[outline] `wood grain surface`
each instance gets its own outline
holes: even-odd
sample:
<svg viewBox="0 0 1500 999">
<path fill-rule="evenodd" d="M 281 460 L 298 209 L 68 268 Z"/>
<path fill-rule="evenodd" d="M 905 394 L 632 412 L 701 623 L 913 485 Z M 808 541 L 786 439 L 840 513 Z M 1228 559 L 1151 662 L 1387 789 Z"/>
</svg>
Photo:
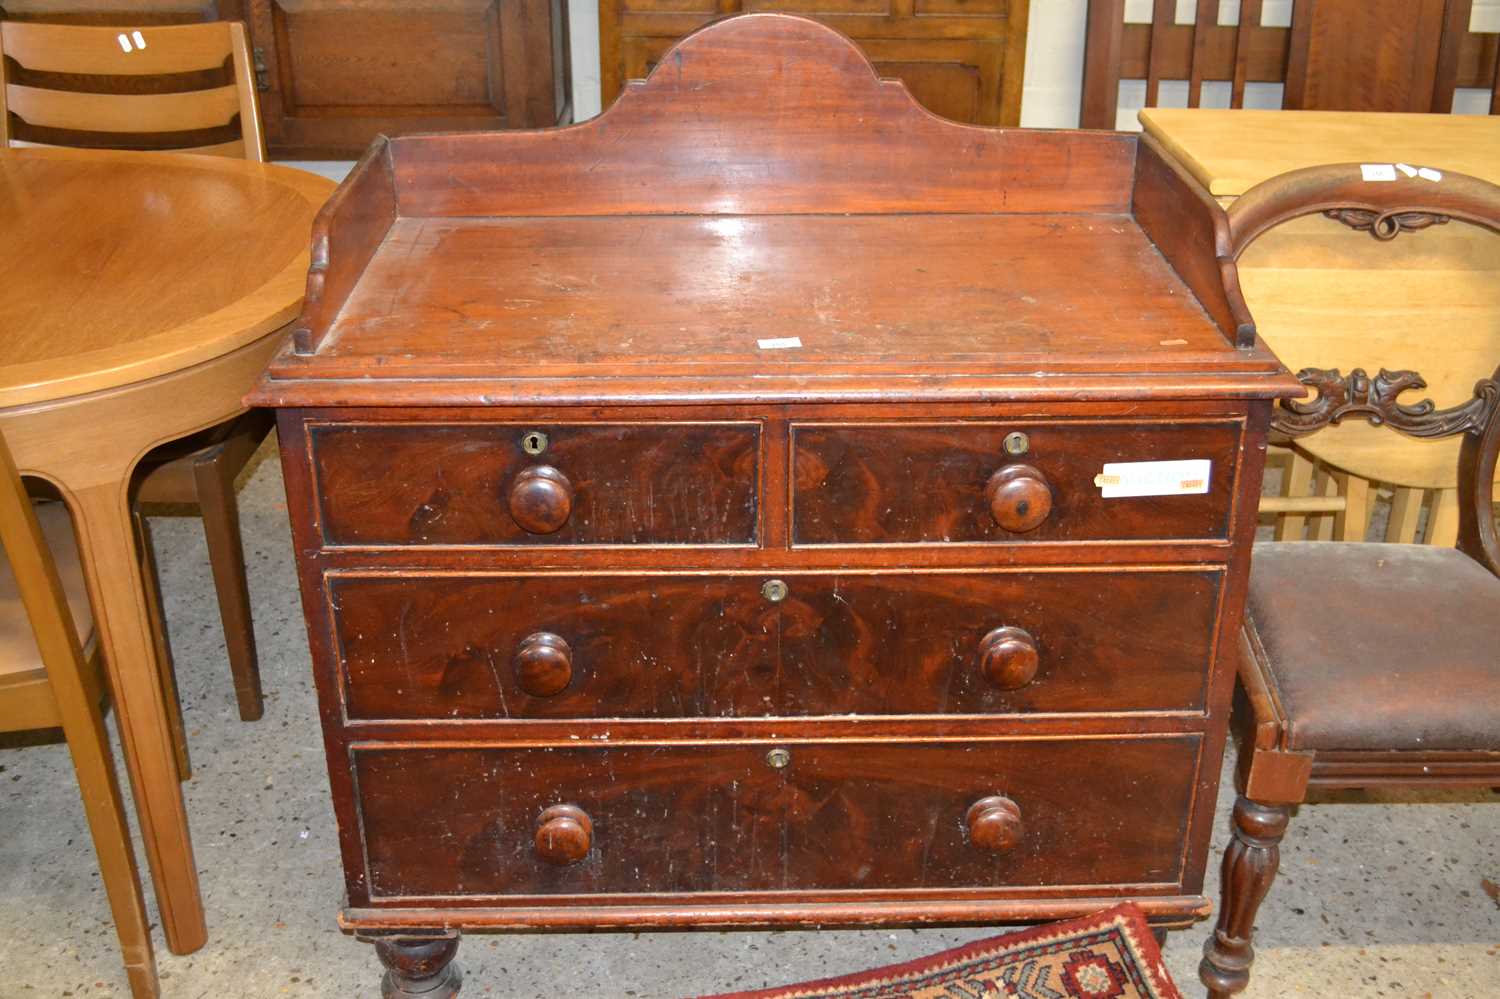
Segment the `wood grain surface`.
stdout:
<svg viewBox="0 0 1500 999">
<path fill-rule="evenodd" d="M 959 423 L 916 425 L 793 425 L 793 533 L 797 545 L 974 542 L 1022 542 L 1225 537 L 1235 482 L 1235 452 L 1240 428 L 1235 424 L 1060 422 L 1053 424 L 1018 421 L 1014 423 Z M 1212 461 L 1207 493 L 1193 495 L 1105 499 L 1095 481 L 1107 462 L 1175 460 L 1203 457 Z M 1040 472 L 1052 489 L 1052 512 L 1039 526 L 1022 534 L 997 525 L 985 496 L 985 483 L 997 469 L 1022 461 Z M 1031 447 L 1023 457 L 1007 456 L 1003 439 L 1012 432 L 1026 432 Z"/>
<path fill-rule="evenodd" d="M 962 365 L 1030 371 L 1043 362 L 1057 370 L 1200 370 L 1212 363 L 1242 370 L 1265 367 L 1264 359 L 1236 356 L 1167 262 L 1129 216 L 1025 215 L 498 219 L 397 219 L 333 323 L 315 362 L 318 378 L 524 372 L 528 378 L 641 373 L 814 373 L 832 361 L 869 370 L 950 369 Z M 425 349 L 411 352 L 408 330 L 425 330 Z M 767 349 L 760 341 L 798 338 L 799 346 Z M 1083 276 L 1111 273 L 1109 285 L 1088 285 Z M 442 279 L 409 280 L 412 268 Z"/>
<path fill-rule="evenodd" d="M 754 423 L 686 425 L 645 424 L 541 424 L 397 425 L 328 425 L 313 429 L 311 446 L 320 479 L 324 536 L 330 545 L 752 544 L 756 541 L 760 428 Z M 543 465 L 565 474 L 575 495 L 559 528 L 548 533 L 529 532 L 513 513 L 510 498 L 518 476 Z M 523 437 L 538 430 L 548 435 L 547 451 L 535 457 L 523 451 Z"/>
<path fill-rule="evenodd" d="M 5 355 L 0 367 L 0 407 L 94 391 L 148 378 L 224 354 L 284 325 L 296 314 L 304 289 L 311 217 L 332 188 L 324 178 L 282 167 L 218 158 L 94 150 L 20 149 L 0 152 L 0 271 L 6 275 L 6 293 L 0 297 L 0 328 L 5 330 Z"/>
<path fill-rule="evenodd" d="M 327 586 L 343 673 L 345 708 L 350 719 L 677 718 L 1200 710 L 1220 587 L 1218 571 L 1148 571 L 1123 572 L 766 573 L 669 575 L 334 574 Z M 1004 626 L 1023 628 L 1038 646 L 1039 668 L 1030 683 L 1003 691 L 985 676 L 981 659 L 981 637 Z M 571 677 L 565 688 L 549 696 L 528 696 L 520 685 L 516 660 L 527 638 L 537 632 L 559 636 L 571 652 Z M 786 597 L 773 603 L 763 591 L 771 578 L 784 582 Z"/>
<path fill-rule="evenodd" d="M 793 743 L 759 742 L 684 746 L 552 746 L 532 748 L 362 748 L 354 751 L 372 899 L 453 896 L 450 902 L 506 896 L 932 888 L 1007 888 L 1120 883 L 1158 885 L 1177 883 L 1184 815 L 1199 742 L 1195 736 L 1111 740 L 983 741 L 939 744 Z M 545 808 L 565 801 L 583 809 L 593 822 L 593 848 L 580 863 L 557 867 L 534 854 L 535 822 Z M 1002 793 L 1017 803 L 1026 830 L 1014 848 L 1000 853 L 969 844 L 963 818 L 974 801 Z M 789 754 L 779 770 L 766 758 L 777 747 Z"/>
</svg>

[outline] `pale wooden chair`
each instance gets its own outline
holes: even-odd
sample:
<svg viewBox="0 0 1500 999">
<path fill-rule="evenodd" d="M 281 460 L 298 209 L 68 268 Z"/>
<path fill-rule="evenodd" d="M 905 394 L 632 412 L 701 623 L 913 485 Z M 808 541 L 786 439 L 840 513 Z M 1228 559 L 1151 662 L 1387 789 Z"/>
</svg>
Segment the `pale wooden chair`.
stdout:
<svg viewBox="0 0 1500 999">
<path fill-rule="evenodd" d="M 154 148 L 265 161 L 266 155 L 247 38 L 241 22 L 225 22 L 136 28 L 64 25 L 6 20 L 0 23 L 0 54 L 8 68 L 0 69 L 0 143 L 11 145 L 107 146 L 111 148 Z M 178 74 L 207 74 L 222 70 L 232 64 L 232 82 L 203 88 L 152 93 L 101 92 L 87 85 L 89 78 L 180 78 Z M 239 137 L 204 144 L 195 140 L 197 134 L 231 126 L 237 121 Z"/>
<path fill-rule="evenodd" d="M 267 160 L 245 27 L 236 22 L 140 27 L 101 27 L 0 20 L 0 145 L 57 145 L 160 150 Z M 264 711 L 233 481 L 270 431 L 271 419 L 266 413 L 254 412 L 147 456 L 137 482 L 136 504 L 196 507 L 201 512 L 240 716 L 245 721 L 257 720 Z M 96 92 L 120 81 L 163 81 L 172 91 L 144 93 Z M 158 646 L 170 682 L 170 652 L 158 620 Z M 210 82 L 198 89 L 179 90 L 183 79 Z M 180 762 L 184 780 L 190 774 L 184 747 Z M 148 545 L 144 519 L 138 516 L 143 549 Z"/>
<path fill-rule="evenodd" d="M 5 442 L 0 437 L 0 541 L 6 558 L 0 561 L 0 733 L 61 727 L 71 754 L 102 877 L 120 941 L 131 992 L 138 999 L 160 995 L 142 889 L 101 709 L 103 682 L 86 591 L 69 517 L 61 504 L 45 504 L 35 509 L 21 482 Z"/>
</svg>

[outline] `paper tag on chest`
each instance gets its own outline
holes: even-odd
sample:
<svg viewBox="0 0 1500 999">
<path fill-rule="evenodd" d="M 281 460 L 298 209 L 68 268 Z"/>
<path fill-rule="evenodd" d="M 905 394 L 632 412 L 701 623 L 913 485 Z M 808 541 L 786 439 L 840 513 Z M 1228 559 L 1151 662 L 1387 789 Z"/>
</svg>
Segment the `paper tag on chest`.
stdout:
<svg viewBox="0 0 1500 999">
<path fill-rule="evenodd" d="M 1115 498 L 1201 494 L 1208 493 L 1212 463 L 1208 458 L 1183 460 L 1105 463 L 1101 474 L 1095 477 L 1094 482 L 1101 490 L 1102 498 Z"/>
</svg>

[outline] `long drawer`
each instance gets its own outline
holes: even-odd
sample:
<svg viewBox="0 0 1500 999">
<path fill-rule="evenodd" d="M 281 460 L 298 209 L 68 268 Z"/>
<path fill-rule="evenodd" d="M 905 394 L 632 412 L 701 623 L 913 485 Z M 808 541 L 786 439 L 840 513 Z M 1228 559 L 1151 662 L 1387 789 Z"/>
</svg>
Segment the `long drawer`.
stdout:
<svg viewBox="0 0 1500 999">
<path fill-rule="evenodd" d="M 756 543 L 760 468 L 760 424 L 751 422 L 729 423 L 500 424 L 334 423 L 310 425 L 309 438 L 324 543 L 331 546 L 741 545 Z"/>
<path fill-rule="evenodd" d="M 1240 426 L 1235 422 L 1199 423 L 1059 421 L 1030 423 L 1019 421 L 999 423 L 794 424 L 791 431 L 793 476 L 792 522 L 794 544 L 925 544 L 990 542 L 1225 539 L 1231 514 Z M 1106 498 L 1096 480 L 1108 464 L 1194 460 L 1209 462 L 1202 492 Z"/>
<path fill-rule="evenodd" d="M 854 572 L 763 574 L 397 574 L 337 572 L 326 577 L 349 719 L 649 718 L 1201 710 L 1223 573 L 1215 568 L 1192 569 Z"/>
<path fill-rule="evenodd" d="M 1197 766 L 1199 736 L 925 743 L 777 742 L 500 748 L 354 748 L 351 752 L 371 898 L 678 893 L 1175 884 L 1181 876 L 1181 847 Z"/>
</svg>

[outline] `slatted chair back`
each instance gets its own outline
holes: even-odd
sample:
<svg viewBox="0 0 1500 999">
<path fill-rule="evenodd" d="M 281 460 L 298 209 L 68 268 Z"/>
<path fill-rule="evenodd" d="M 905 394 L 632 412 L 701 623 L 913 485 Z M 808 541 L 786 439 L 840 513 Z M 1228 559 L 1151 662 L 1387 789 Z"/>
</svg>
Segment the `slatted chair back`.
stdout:
<svg viewBox="0 0 1500 999">
<path fill-rule="evenodd" d="M 112 148 L 151 148 L 236 157 L 262 162 L 266 159 L 261 120 L 255 97 L 255 82 L 244 25 L 234 22 L 118 28 L 7 21 L 0 24 L 0 145 L 106 145 Z M 169 86 L 176 80 L 220 76 L 228 69 L 230 82 L 205 88 L 146 93 L 109 93 L 90 82 L 128 77 L 160 77 Z M 222 136 L 233 129 L 239 136 L 225 141 Z M 217 141 L 203 142 L 204 136 L 218 136 Z"/>
<path fill-rule="evenodd" d="M 1126 0 L 1089 0 L 1080 127 L 1115 129 L 1121 79 L 1146 81 L 1145 107 L 1159 107 L 1162 81 L 1181 80 L 1188 83 L 1187 107 L 1201 107 L 1204 81 L 1229 82 L 1231 108 L 1243 108 L 1248 83 L 1284 83 L 1283 108 L 1309 110 L 1449 112 L 1458 87 L 1491 89 L 1490 113 L 1500 113 L 1500 63 L 1492 36 L 1469 31 L 1473 0 L 1294 0 L 1291 27 L 1263 25 L 1264 0 L 1241 0 L 1237 24 L 1219 24 L 1220 0 L 1195 0 L 1190 23 L 1177 24 L 1177 0 L 1152 0 L 1150 23 L 1126 23 Z"/>
</svg>

